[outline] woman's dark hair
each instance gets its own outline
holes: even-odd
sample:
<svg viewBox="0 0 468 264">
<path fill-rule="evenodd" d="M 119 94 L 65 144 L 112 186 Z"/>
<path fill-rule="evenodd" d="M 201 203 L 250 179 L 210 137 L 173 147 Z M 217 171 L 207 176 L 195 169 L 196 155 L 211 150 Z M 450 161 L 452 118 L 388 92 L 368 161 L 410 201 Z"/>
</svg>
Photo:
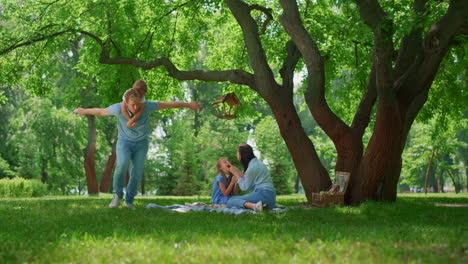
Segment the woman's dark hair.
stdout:
<svg viewBox="0 0 468 264">
<path fill-rule="evenodd" d="M 244 174 L 248 168 L 248 165 L 250 161 L 254 158 L 255 158 L 252 147 L 250 145 L 246 144 L 240 144 L 238 147 L 238 151 L 240 155 L 240 161 L 244 169 Z"/>
</svg>

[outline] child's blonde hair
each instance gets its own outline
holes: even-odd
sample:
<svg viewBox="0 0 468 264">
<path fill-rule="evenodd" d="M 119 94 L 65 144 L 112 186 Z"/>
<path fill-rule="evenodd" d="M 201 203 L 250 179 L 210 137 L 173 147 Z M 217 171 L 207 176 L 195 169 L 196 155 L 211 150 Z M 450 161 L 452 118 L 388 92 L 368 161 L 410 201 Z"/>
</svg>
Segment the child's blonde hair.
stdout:
<svg viewBox="0 0 468 264">
<path fill-rule="evenodd" d="M 228 175 L 224 175 L 224 174 L 221 170 L 221 163 L 223 160 L 227 160 L 227 158 L 226 157 L 222 157 L 219 159 L 218 160 L 216 164 L 217 171 L 217 175 L 221 174 L 222 175 L 227 176 L 231 176 L 230 173 Z"/>
<path fill-rule="evenodd" d="M 144 93 L 148 92 L 147 91 L 147 85 L 145 81 L 143 80 L 138 80 L 136 81 L 135 81 L 132 87 L 134 89 L 139 89 L 145 92 Z"/>
</svg>

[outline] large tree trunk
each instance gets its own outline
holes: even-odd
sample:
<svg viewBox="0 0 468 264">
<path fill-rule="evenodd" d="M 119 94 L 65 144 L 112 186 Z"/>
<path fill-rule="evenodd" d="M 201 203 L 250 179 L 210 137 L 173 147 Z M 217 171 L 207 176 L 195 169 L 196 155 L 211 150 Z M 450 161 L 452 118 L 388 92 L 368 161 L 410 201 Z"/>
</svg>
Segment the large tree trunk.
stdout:
<svg viewBox="0 0 468 264">
<path fill-rule="evenodd" d="M 365 153 L 355 175 L 352 176 L 355 178 L 355 183 L 350 191 L 350 195 L 349 200 L 351 204 L 358 204 L 367 199 L 380 200 L 396 200 L 397 183 L 401 167 L 401 142 L 402 130 L 400 114 L 395 103 L 380 104 L 377 113 L 377 120 L 375 125 L 374 132 L 369 142 Z"/>
<path fill-rule="evenodd" d="M 306 197 L 310 201 L 312 197 L 312 193 L 327 189 L 332 185 L 328 173 L 322 164 L 311 141 L 305 133 L 293 104 L 287 101 L 280 105 L 270 105 L 279 127 L 280 132 L 288 148 L 302 183 Z"/>
<path fill-rule="evenodd" d="M 110 156 L 108 158 L 105 169 L 104 169 L 99 187 L 100 192 L 108 192 L 112 181 L 112 173 L 115 166 L 116 156 L 116 140 L 112 145 L 112 152 Z"/>
<path fill-rule="evenodd" d="M 88 123 L 88 144 L 84 150 L 83 148 L 84 156 L 84 165 L 86 176 L 88 190 L 88 194 L 97 194 L 99 193 L 96 175 L 95 172 L 95 167 L 94 163 L 95 159 L 96 137 L 96 130 L 95 117 L 92 115 L 87 115 Z"/>
</svg>

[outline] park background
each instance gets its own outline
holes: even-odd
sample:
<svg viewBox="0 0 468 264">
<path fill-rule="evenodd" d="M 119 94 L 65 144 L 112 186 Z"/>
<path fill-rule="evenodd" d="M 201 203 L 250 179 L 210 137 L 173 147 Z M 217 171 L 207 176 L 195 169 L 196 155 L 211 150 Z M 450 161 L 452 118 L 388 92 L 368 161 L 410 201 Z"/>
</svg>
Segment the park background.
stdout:
<svg viewBox="0 0 468 264">
<path fill-rule="evenodd" d="M 111 191 L 111 159 L 115 158 L 116 120 L 111 117 L 74 117 L 72 110 L 79 107 L 105 107 L 121 101 L 123 92 L 137 79 L 144 79 L 150 85 L 146 100 L 177 101 L 199 101 L 203 107 L 200 111 L 163 111 L 152 114 L 150 144 L 141 193 L 168 195 L 208 195 L 216 172 L 214 168 L 217 158 L 226 157 L 235 162 L 237 144 L 247 142 L 253 145 L 259 156 L 269 166 L 279 195 L 301 192 L 301 182 L 271 109 L 258 93 L 240 84 L 227 82 L 181 81 L 171 77 L 161 66 L 146 71 L 130 65 L 100 64 L 98 45 L 84 33 L 93 30 L 107 39 L 115 56 L 151 57 L 164 55 L 176 62 L 178 67 L 185 70 L 249 67 L 249 55 L 242 41 L 242 32 L 221 2 L 169 3 L 157 7 L 134 1 L 113 4 L 105 2 L 68 3 L 70 9 L 58 1 L 48 3 L 2 1 L 2 43 L 0 95 L 0 178 L 38 179 L 47 185 L 48 193 L 68 195 Z M 431 192 L 462 191 L 467 189 L 467 148 L 466 41 L 462 39 L 454 43 L 439 67 L 426 103 L 417 116 L 406 139 L 398 182 L 398 192 L 427 190 Z M 327 102 L 332 111 L 349 125 L 366 89 L 373 45 L 371 32 L 360 19 L 356 4 L 338 1 L 306 2 L 299 5 L 323 54 L 328 57 L 325 65 Z M 310 138 L 320 161 L 333 180 L 337 156 L 335 145 L 313 118 L 307 104 L 308 74 L 305 63 L 298 60 L 293 78 L 294 93 L 293 102 L 305 134 Z M 394 4 L 386 3 L 383 7 L 393 15 L 396 24 L 395 37 L 407 34 L 418 14 L 412 12 L 410 1 L 400 1 Z M 273 71 L 279 73 L 284 52 L 275 42 L 288 40 L 272 21 L 270 34 L 260 34 Z M 230 120 L 217 119 L 215 109 L 211 104 L 218 96 L 235 91 L 241 102 L 238 119 Z M 41 25 L 55 27 L 58 20 L 89 31 L 54 36 L 36 32 Z M 421 22 L 427 28 L 442 15 L 448 4 L 429 2 L 426 7 L 430 17 Z M 362 139 L 364 150 L 372 135 L 377 112 L 375 106 Z M 266 14 L 253 8 L 252 15 L 259 25 L 265 25 Z M 78 8 L 85 18 L 74 19 L 72 8 Z M 84 178 L 83 148 L 88 170 Z M 278 4 L 264 3 L 277 13 Z M 197 9 L 202 10 L 195 21 L 192 16 Z M 141 10 L 153 10 L 155 14 L 147 14 Z M 138 33 L 134 31 L 134 25 L 140 25 Z M 150 18 L 154 19 L 150 25 L 145 24 Z M 153 38 L 165 39 L 157 43 Z M 29 38 L 39 41 L 25 42 Z M 102 13 L 108 17 L 98 17 Z"/>
<path fill-rule="evenodd" d="M 443 55 L 433 73 L 424 105 L 418 112 L 404 141 L 396 188 L 399 194 L 396 203 L 365 201 L 359 206 L 316 210 L 305 209 L 311 200 L 302 187 L 301 180 L 279 127 L 284 125 L 272 109 L 272 97 L 259 87 L 249 89 L 249 81 L 203 74 L 232 68 L 242 77 L 259 72 L 258 55 L 246 36 L 248 26 L 239 27 L 236 7 L 248 7 L 263 52 L 276 82 L 291 89 L 291 104 L 325 171 L 333 182 L 337 164 L 337 147 L 311 113 L 315 111 L 309 100 L 314 75 L 307 59 L 302 59 L 288 41 L 294 35 L 283 30 L 285 23 L 279 18 L 284 11 L 277 1 L 59 1 L 20 1 L 0 0 L 0 208 L 1 223 L 15 223 L 1 226 L 0 262 L 93 262 L 97 263 L 141 261 L 151 263 L 151 246 L 167 253 L 156 256 L 167 262 L 177 262 L 177 257 L 187 262 L 222 261 L 228 251 L 255 247 L 255 238 L 265 247 L 233 258 L 253 262 L 306 262 L 310 259 L 321 262 L 396 262 L 437 263 L 466 261 L 467 250 L 466 209 L 462 207 L 437 207 L 433 204 L 467 204 L 467 176 L 467 50 L 466 33 L 455 33 L 441 50 Z M 350 127 L 369 87 L 379 30 L 384 35 L 391 31 L 395 55 L 406 43 L 406 37 L 422 36 L 449 11 L 456 13 L 463 1 L 380 1 L 381 8 L 390 15 L 379 26 L 370 28 L 361 17 L 362 1 L 297 1 L 300 15 L 324 61 L 323 95 L 330 110 Z M 149 151 L 136 212 L 110 211 L 106 208 L 111 196 L 111 179 L 117 133 L 115 117 L 76 117 L 71 110 L 80 107 L 105 107 L 121 101 L 122 94 L 139 78 L 148 82 L 147 100 L 176 101 L 198 101 L 203 106 L 199 111 L 169 110 L 152 113 Z M 301 207 L 281 215 L 227 216 L 217 215 L 213 217 L 197 213 L 186 215 L 144 211 L 142 207 L 151 202 L 166 205 L 185 202 L 203 201 L 208 202 L 218 157 L 226 157 L 238 165 L 236 157 L 237 144 L 250 143 L 270 170 L 280 203 L 292 207 Z M 241 102 L 237 118 L 230 120 L 219 119 L 212 103 L 217 97 L 231 92 L 235 92 Z M 162 57 L 170 59 L 181 71 L 201 75 L 184 82 L 164 61 L 163 67 L 150 67 L 142 62 Z M 369 109 L 369 119 L 362 133 L 362 144 L 365 150 L 375 131 L 379 103 Z M 127 247 L 121 240 L 128 240 L 130 246 L 116 256 L 111 248 Z M 425 191 L 450 194 L 400 194 Z M 216 249 L 223 253 L 194 255 L 201 251 L 211 252 Z M 403 54 L 412 60 L 418 52 Z M 224 237 L 237 245 L 225 244 Z M 237 228 L 244 220 L 249 226 Z M 181 229 L 171 226 L 176 221 Z M 182 233 L 194 226 L 193 232 Z"/>
</svg>

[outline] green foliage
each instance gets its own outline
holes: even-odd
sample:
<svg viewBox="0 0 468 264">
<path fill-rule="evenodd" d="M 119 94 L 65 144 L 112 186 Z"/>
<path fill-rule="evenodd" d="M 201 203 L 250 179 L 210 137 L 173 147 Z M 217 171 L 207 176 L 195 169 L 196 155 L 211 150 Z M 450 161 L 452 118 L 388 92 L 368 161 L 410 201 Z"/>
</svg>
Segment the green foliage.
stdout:
<svg viewBox="0 0 468 264">
<path fill-rule="evenodd" d="M 168 57 L 180 70 L 203 69 L 219 70 L 240 69 L 252 72 L 241 29 L 223 2 L 216 0 L 188 1 L 139 0 L 131 1 L 23 1 L 5 0 L 0 3 L 0 51 L 28 39 L 45 39 L 9 52 L 0 56 L 0 112 L 0 165 L 0 173 L 9 174 L 16 172 L 23 177 L 36 178 L 45 171 L 49 174 L 51 188 L 66 193 L 84 178 L 80 164 L 86 130 L 84 119 L 72 118 L 70 110 L 76 107 L 106 107 L 121 100 L 121 95 L 137 79 L 145 79 L 149 86 L 147 100 L 198 100 L 206 107 L 216 96 L 229 92 L 236 92 L 242 103 L 238 119 L 231 121 L 213 120 L 214 113 L 208 109 L 188 122 L 186 113 L 174 115 L 174 111 L 165 111 L 160 117 L 164 138 L 156 141 L 154 157 L 149 157 L 145 171 L 147 182 L 163 194 L 173 194 L 177 187 L 180 194 L 208 192 L 214 172 L 214 164 L 219 157 L 226 156 L 234 162 L 237 143 L 246 142 L 248 134 L 260 122 L 259 132 L 255 132 L 256 137 L 262 137 L 257 144 L 271 167 L 272 175 L 286 175 L 275 179 L 278 189 L 287 193 L 294 173 L 291 162 L 278 133 L 269 133 L 275 129 L 271 118 L 261 122 L 264 115 L 272 115 L 258 94 L 242 86 L 229 83 L 216 84 L 195 82 L 180 82 L 168 76 L 162 66 L 147 72 L 130 66 L 100 64 L 99 59 L 101 48 L 95 40 L 77 31 L 86 31 L 100 38 L 109 49 L 111 57 L 128 57 L 149 61 L 161 56 Z M 325 1 L 299 1 L 300 12 L 305 26 L 325 57 L 326 97 L 331 109 L 346 123 L 350 124 L 366 86 L 373 48 L 372 32 L 361 20 L 354 1 Z M 455 46 L 444 59 L 432 86 L 428 101 L 419 116 L 417 122 L 428 122 L 436 118 L 440 134 L 453 124 L 463 124 L 468 101 L 466 93 L 466 68 L 459 65 L 467 65 L 465 38 L 455 38 Z M 379 1 L 393 22 L 395 48 L 399 49 L 399 40 L 409 32 L 414 25 L 426 29 L 448 8 L 445 1 L 428 1 L 426 13 L 414 13 L 411 0 L 397 1 Z M 258 4 L 270 8 L 274 18 L 260 37 L 269 63 L 278 82 L 282 82 L 279 72 L 285 57 L 285 43 L 289 40 L 278 20 L 282 11 L 277 1 L 249 0 L 248 4 Z M 316 126 L 309 115 L 304 114 L 306 107 L 302 98 L 308 76 L 304 76 L 303 85 L 295 90 L 295 102 L 298 106 L 306 133 L 310 135 L 325 167 L 332 172 L 336 156 L 333 145 Z M 417 183 L 427 160 L 426 143 L 435 140 L 417 132 L 407 145 L 415 147 L 404 152 L 403 182 Z M 460 179 L 461 145 L 441 136 L 435 144 L 441 161 L 437 168 L 454 179 Z M 112 143 L 114 127 L 98 121 L 98 135 L 97 168 L 102 168 Z M 13 88 L 48 99 L 43 101 L 36 98 L 28 101 L 18 100 Z M 265 14 L 254 9 L 251 13 L 260 26 L 265 20 Z M 365 146 L 373 130 L 374 114 L 363 141 Z M 276 142 L 280 149 L 277 153 L 265 142 Z M 300 60 L 295 72 L 304 72 L 304 66 Z M 65 33 L 52 37 L 44 37 L 61 31 Z"/>
<path fill-rule="evenodd" d="M 10 179 L 6 178 L 4 179 L 0 179 L 0 197 L 34 197 L 43 196 L 48 193 L 46 184 L 44 184 L 38 180 L 29 180 L 17 177 Z"/>
<path fill-rule="evenodd" d="M 466 119 L 465 113 L 468 102 L 468 97 L 467 88 L 468 86 L 467 71 L 466 67 L 461 67 L 459 66 L 468 64 L 468 46 L 466 41 L 450 50 L 442 62 L 438 73 L 432 85 L 428 100 L 424 108 L 422 108 L 418 116 L 418 121 L 426 122 L 432 118 L 436 118 L 442 121 L 458 123 Z"/>
<path fill-rule="evenodd" d="M 330 176 L 334 176 L 335 167 L 336 159 L 336 151 L 333 143 L 320 128 L 321 127 L 316 126 L 314 130 L 314 135 L 311 136 L 311 139 L 314 143 L 314 145 L 321 161 L 324 166 L 329 172 Z"/>
<path fill-rule="evenodd" d="M 271 116 L 267 116 L 260 121 L 256 127 L 254 134 L 254 137 L 257 149 L 261 154 L 260 158 L 266 163 L 270 171 L 275 189 L 278 194 L 288 194 L 292 193 L 293 179 L 295 179 L 295 169 L 290 155 L 286 146 L 279 133 L 278 127 L 275 121 Z"/>
<path fill-rule="evenodd" d="M 205 122 L 197 133 L 194 129 L 190 119 L 185 119 L 173 118 L 170 125 L 161 125 L 164 130 L 164 134 L 162 139 L 156 139 L 155 152 L 149 154 L 145 171 L 145 175 L 157 175 L 148 180 L 155 183 L 158 194 L 174 195 L 210 194 L 212 181 L 216 175 L 216 170 L 215 165 L 217 160 L 222 157 L 226 157 L 233 162 L 237 162 L 236 155 L 237 145 L 247 141 L 247 132 L 240 132 L 236 127 L 226 126 L 220 122 L 216 123 Z"/>
<path fill-rule="evenodd" d="M 468 203 L 468 195 L 412 195 L 400 196 L 396 202 L 390 203 L 367 202 L 357 207 L 333 207 L 321 210 L 296 208 L 303 205 L 304 196 L 278 196 L 278 203 L 288 205 L 291 209 L 283 213 L 242 214 L 238 215 L 202 212 L 181 213 L 173 211 L 143 208 L 149 203 L 163 205 L 182 204 L 186 202 L 209 201 L 209 197 L 138 197 L 135 202 L 137 210 L 131 211 L 124 208 L 109 209 L 110 194 L 97 197 L 54 197 L 27 199 L 0 199 L 0 222 L 5 224 L 0 225 L 0 263 L 122 263 L 225 263 L 226 259 L 241 263 L 466 263 L 465 247 L 468 240 L 466 229 L 466 208 L 456 207 L 437 207 L 433 203 L 444 203 L 453 204 Z M 118 222 L 109 222 L 111 218 Z"/>
<path fill-rule="evenodd" d="M 463 156 L 459 154 L 462 148 L 466 148 L 467 143 L 457 137 L 457 131 L 464 131 L 468 128 L 466 121 L 457 124 L 450 120 L 443 120 L 435 118 L 425 124 L 421 123 L 416 123 L 413 127 L 408 138 L 408 142 L 403 154 L 403 165 L 400 183 L 412 186 L 422 187 L 425 183 L 425 178 L 431 157 L 434 154 L 431 166 L 436 179 L 447 178 L 451 179 L 456 191 L 460 191 L 466 182 L 466 176 L 464 170 L 466 164 Z M 435 182 L 431 181 L 428 186 L 436 186 Z"/>
<path fill-rule="evenodd" d="M 11 168 L 8 162 L 2 158 L 0 156 L 0 179 L 3 178 L 12 178 L 16 176 L 18 175 L 11 169 Z"/>
</svg>

